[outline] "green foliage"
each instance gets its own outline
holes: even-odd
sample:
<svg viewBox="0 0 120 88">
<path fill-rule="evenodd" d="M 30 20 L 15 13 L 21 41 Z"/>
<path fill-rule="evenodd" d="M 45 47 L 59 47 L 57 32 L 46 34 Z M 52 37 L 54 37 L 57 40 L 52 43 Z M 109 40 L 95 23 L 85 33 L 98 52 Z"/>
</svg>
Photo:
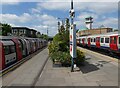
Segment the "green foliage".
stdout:
<svg viewBox="0 0 120 88">
<path fill-rule="evenodd" d="M 71 66 L 71 54 L 70 56 L 69 52 L 62 52 L 61 56 L 60 61 L 61 62 L 63 66 Z"/>
<path fill-rule="evenodd" d="M 62 35 L 63 34 L 59 33 L 55 35 L 53 39 L 53 41 L 54 43 L 60 41 L 62 41 L 63 40 Z"/>
<path fill-rule="evenodd" d="M 47 36 L 49 35 L 43 34 L 38 38 L 46 39 L 44 40 L 48 40 L 49 37 Z"/>
<path fill-rule="evenodd" d="M 49 44 L 48 48 L 49 50 L 49 54 L 54 64 L 55 61 L 59 61 L 63 66 L 70 66 L 71 64 L 71 56 L 69 52 L 69 30 L 70 24 L 69 23 L 69 19 L 67 20 L 66 21 L 67 26 L 66 24 L 66 31 L 64 27 L 65 26 L 61 26 L 60 32 L 54 36 L 53 41 Z M 74 60 L 78 67 L 80 65 L 84 62 L 85 58 L 84 60 L 85 56 L 84 53 L 79 50 L 77 50 L 77 58 Z"/>
<path fill-rule="evenodd" d="M 67 17 L 66 22 L 66 30 L 69 30 L 70 26 L 69 19 Z"/>
<path fill-rule="evenodd" d="M 50 55 L 51 58 L 54 64 L 55 60 L 56 61 L 60 62 L 63 66 L 70 66 L 71 64 L 71 57 L 69 53 L 70 52 L 66 52 L 58 51 L 59 52 L 55 52 L 51 54 Z"/>
<path fill-rule="evenodd" d="M 3 36 L 7 36 L 8 33 L 11 33 L 11 26 L 8 24 L 2 24 L 2 34 Z"/>
<path fill-rule="evenodd" d="M 58 52 L 59 50 L 59 48 L 57 44 L 54 44 L 53 42 L 48 45 L 49 53 L 50 55 L 54 53 L 54 52 Z"/>
<path fill-rule="evenodd" d="M 75 61 L 77 65 L 78 66 L 83 65 L 85 60 L 85 56 L 83 52 L 78 49 L 77 50 L 77 57 Z"/>
</svg>

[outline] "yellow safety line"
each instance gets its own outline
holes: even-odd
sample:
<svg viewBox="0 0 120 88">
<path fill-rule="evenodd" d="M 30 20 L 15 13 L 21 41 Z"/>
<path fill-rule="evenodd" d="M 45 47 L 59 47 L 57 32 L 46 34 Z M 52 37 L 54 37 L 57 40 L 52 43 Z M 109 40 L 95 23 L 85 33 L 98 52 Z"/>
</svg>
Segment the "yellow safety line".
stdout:
<svg viewBox="0 0 120 88">
<path fill-rule="evenodd" d="M 103 55 L 98 53 L 97 53 L 93 51 L 83 49 L 83 48 L 82 49 L 81 47 L 77 49 L 80 49 L 81 48 L 82 50 L 84 52 L 88 52 L 86 51 L 93 53 L 100 55 Z M 107 56 L 110 58 L 107 58 L 118 63 L 120 62 L 118 59 Z"/>
<path fill-rule="evenodd" d="M 24 59 L 23 61 L 10 68 L 5 71 L 2 73 L 0 73 L 0 76 L 2 76 L 7 73 L 19 66 L 21 63 L 25 61 Z"/>
</svg>

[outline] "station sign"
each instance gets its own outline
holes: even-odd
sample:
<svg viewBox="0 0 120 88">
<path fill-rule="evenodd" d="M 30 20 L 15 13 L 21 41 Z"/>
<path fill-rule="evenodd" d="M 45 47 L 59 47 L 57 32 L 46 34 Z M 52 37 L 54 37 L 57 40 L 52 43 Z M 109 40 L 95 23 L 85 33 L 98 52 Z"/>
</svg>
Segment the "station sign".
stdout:
<svg viewBox="0 0 120 88">
<path fill-rule="evenodd" d="M 76 25 L 74 24 L 75 25 L 71 25 L 70 30 L 70 37 L 69 35 L 70 41 L 70 56 L 71 54 L 72 58 L 76 58 Z"/>
</svg>

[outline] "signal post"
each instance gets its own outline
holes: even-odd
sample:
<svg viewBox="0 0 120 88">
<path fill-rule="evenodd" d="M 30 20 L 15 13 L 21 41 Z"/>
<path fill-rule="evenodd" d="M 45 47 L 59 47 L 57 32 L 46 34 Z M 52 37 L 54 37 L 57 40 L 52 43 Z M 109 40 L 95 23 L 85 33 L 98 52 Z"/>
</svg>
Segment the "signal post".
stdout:
<svg viewBox="0 0 120 88">
<path fill-rule="evenodd" d="M 75 65 L 74 61 L 76 58 L 76 25 L 74 23 L 75 12 L 73 8 L 73 0 L 71 0 L 71 8 L 70 13 L 71 21 L 70 34 L 70 55 L 72 56 L 71 63 L 71 72 L 74 72 L 74 65 Z"/>
</svg>

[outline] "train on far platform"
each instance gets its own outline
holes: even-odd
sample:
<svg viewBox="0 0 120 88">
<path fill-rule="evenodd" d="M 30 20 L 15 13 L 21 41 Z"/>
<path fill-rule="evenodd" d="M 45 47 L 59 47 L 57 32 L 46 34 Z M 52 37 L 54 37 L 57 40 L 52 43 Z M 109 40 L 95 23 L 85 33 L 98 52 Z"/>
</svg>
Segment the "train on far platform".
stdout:
<svg viewBox="0 0 120 88">
<path fill-rule="evenodd" d="M 79 45 L 85 47 L 99 49 L 103 50 L 108 51 L 111 53 L 118 53 L 116 54 L 120 55 L 120 34 L 117 32 L 112 32 L 104 34 L 91 35 L 78 37 L 76 38 L 77 40 L 77 45 Z"/>
<path fill-rule="evenodd" d="M 47 46 L 47 41 L 43 39 L 37 38 L 30 38 L 20 37 L 4 36 L 0 36 L 0 71 L 1 71 L 10 66 L 18 62 L 19 61 L 20 61 L 24 58 L 33 53 L 41 49 L 46 46 Z"/>
</svg>

